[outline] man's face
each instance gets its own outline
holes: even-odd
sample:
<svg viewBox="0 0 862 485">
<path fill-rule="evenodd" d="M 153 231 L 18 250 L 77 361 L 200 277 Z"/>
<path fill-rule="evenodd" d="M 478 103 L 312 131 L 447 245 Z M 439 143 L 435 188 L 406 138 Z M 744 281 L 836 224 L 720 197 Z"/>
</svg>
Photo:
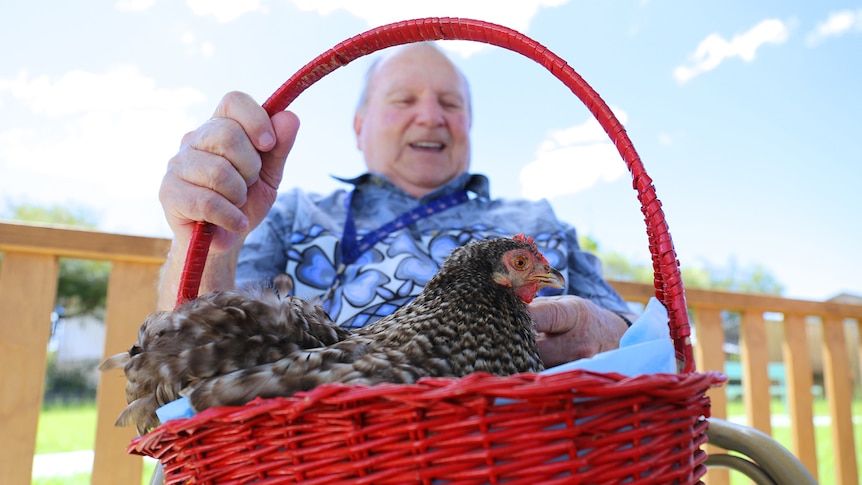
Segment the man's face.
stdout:
<svg viewBox="0 0 862 485">
<path fill-rule="evenodd" d="M 435 49 L 428 46 L 411 46 L 382 61 L 369 82 L 366 105 L 357 112 L 354 123 L 358 146 L 364 154 L 369 171 L 381 174 L 413 196 L 420 197 L 443 185 L 468 169 L 470 155 L 469 130 L 471 122 L 467 86 L 451 62 Z"/>
</svg>

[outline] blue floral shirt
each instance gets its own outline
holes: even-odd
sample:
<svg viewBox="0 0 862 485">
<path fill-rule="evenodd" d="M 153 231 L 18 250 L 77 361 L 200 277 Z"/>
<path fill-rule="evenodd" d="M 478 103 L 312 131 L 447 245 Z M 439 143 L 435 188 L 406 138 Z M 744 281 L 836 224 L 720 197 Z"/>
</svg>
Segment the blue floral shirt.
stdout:
<svg viewBox="0 0 862 485">
<path fill-rule="evenodd" d="M 520 233 L 532 236 L 548 261 L 567 277 L 567 293 L 587 298 L 612 311 L 628 312 L 627 305 L 601 276 L 601 264 L 595 256 L 580 250 L 575 229 L 557 219 L 549 203 L 544 201 L 489 199 L 489 182 L 485 176 L 465 173 L 438 190 L 418 200 L 381 176 L 369 174 L 343 181 L 354 186 L 351 207 L 357 233 L 361 237 L 416 207 L 465 189 L 472 197 L 466 202 L 430 215 L 389 234 L 338 273 L 341 262 L 341 243 L 346 217 L 347 190 L 339 190 L 324 196 L 296 189 L 280 194 L 267 217 L 248 237 L 240 254 L 237 275 L 237 286 L 271 281 L 277 274 L 286 273 L 294 278 L 294 293 L 300 297 L 319 300 L 334 320 L 344 327 L 359 327 L 383 317 L 415 298 L 454 248 L 478 239 L 509 236 Z M 545 289 L 543 295 L 558 294 L 563 290 Z"/>
</svg>

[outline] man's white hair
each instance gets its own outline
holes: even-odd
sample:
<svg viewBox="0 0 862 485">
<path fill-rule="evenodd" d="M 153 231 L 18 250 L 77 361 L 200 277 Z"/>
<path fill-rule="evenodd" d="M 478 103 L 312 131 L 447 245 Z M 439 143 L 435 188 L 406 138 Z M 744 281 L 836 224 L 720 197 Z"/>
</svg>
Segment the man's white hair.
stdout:
<svg viewBox="0 0 862 485">
<path fill-rule="evenodd" d="M 433 41 L 426 41 L 424 42 L 406 44 L 385 49 L 383 54 L 378 56 L 369 67 L 364 76 L 364 81 L 356 109 L 356 113 L 362 113 L 367 106 L 370 94 L 370 88 L 374 77 L 382 63 L 388 59 L 407 49 L 419 47 L 431 47 L 449 62 L 458 74 L 463 84 L 466 96 L 466 106 L 468 115 L 472 116 L 472 107 L 470 89 L 468 81 L 466 77 L 461 70 L 441 48 Z"/>
</svg>

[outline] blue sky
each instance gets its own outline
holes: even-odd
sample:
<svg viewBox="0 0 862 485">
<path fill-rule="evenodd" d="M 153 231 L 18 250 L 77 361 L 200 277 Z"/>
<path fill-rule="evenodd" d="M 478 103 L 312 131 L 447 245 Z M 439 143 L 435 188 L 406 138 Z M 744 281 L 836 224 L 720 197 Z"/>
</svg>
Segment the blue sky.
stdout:
<svg viewBox="0 0 862 485">
<path fill-rule="evenodd" d="M 344 39 L 387 22 L 427 16 L 461 16 L 499 23 L 525 33 L 567 61 L 604 98 L 624 124 L 657 188 L 683 266 L 764 265 L 786 288 L 786 296 L 820 300 L 845 292 L 862 295 L 862 148 L 862 2 L 632 0 L 628 1 L 518 0 L 408 2 L 340 0 L 137 0 L 66 2 L 6 2 L 0 9 L 0 214 L 11 204 L 61 205 L 92 211 L 104 231 L 168 237 L 157 196 L 160 179 L 183 134 L 206 120 L 225 91 L 241 89 L 262 102 L 303 64 Z M 492 176 L 492 195 L 503 197 L 549 197 L 560 217 L 599 241 L 601 248 L 647 263 L 649 257 L 643 220 L 625 166 L 578 99 L 538 64 L 504 49 L 467 42 L 443 42 L 470 80 L 474 99 L 473 170 Z M 288 162 L 284 188 L 296 185 L 328 191 L 339 186 L 329 175 L 352 176 L 363 170 L 350 127 L 360 81 L 370 59 L 363 57 L 312 86 L 290 107 L 303 120 L 298 142 Z"/>
</svg>

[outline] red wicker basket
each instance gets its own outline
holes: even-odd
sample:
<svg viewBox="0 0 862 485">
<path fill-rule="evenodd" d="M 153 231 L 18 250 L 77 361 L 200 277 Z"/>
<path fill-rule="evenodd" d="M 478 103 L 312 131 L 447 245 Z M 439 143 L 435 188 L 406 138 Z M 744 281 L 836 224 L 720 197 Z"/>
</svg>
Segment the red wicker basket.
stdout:
<svg viewBox="0 0 862 485">
<path fill-rule="evenodd" d="M 333 384 L 287 398 L 257 399 L 243 406 L 213 408 L 187 419 L 171 420 L 132 442 L 127 451 L 160 459 L 168 483 L 205 483 L 496 484 L 570 483 L 575 484 L 614 484 L 619 483 L 684 484 L 701 483 L 706 455 L 699 447 L 704 443 L 710 404 L 705 392 L 725 379 L 720 373 L 695 373 L 684 292 L 676 255 L 654 187 L 623 127 L 595 91 L 564 61 L 536 41 L 508 28 L 476 20 L 448 18 L 426 18 L 381 26 L 346 40 L 311 61 L 283 84 L 263 106 L 271 115 L 286 108 L 302 91 L 330 72 L 362 56 L 391 46 L 427 40 L 472 40 L 513 50 L 540 63 L 582 100 L 613 141 L 630 170 L 645 219 L 655 278 L 656 296 L 666 307 L 680 373 L 630 377 L 576 370 L 553 375 L 524 374 L 502 377 L 479 373 L 458 379 L 425 379 L 413 385 L 348 386 Z M 177 300 L 196 298 L 212 234 L 209 224 L 199 223 L 189 250 Z"/>
</svg>

